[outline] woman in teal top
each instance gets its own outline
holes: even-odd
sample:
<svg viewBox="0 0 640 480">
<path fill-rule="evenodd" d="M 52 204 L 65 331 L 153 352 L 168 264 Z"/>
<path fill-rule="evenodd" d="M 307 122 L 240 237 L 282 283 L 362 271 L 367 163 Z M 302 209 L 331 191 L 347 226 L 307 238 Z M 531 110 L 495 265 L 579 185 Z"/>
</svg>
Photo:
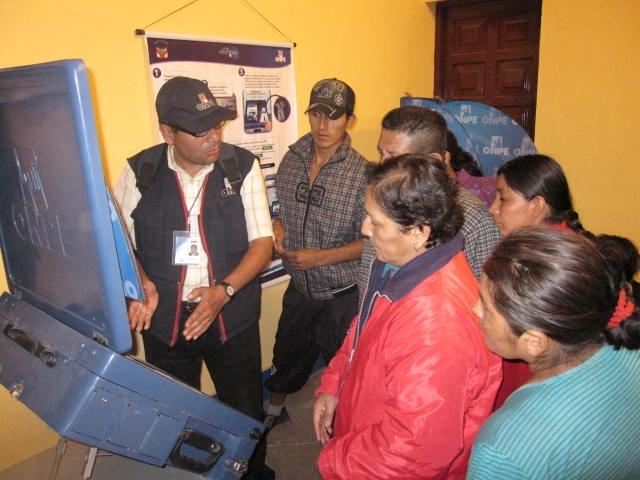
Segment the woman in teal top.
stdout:
<svg viewBox="0 0 640 480">
<path fill-rule="evenodd" d="M 606 327 L 616 306 L 619 288 L 608 274 L 604 259 L 590 240 L 575 234 L 538 226 L 516 231 L 501 242 L 485 265 L 480 285 L 481 300 L 475 306 L 488 348 L 504 358 L 525 360 L 533 371 L 531 380 L 512 394 L 501 408 L 489 418 L 475 439 L 467 479 L 639 479 L 640 475 L 640 354 L 640 316 L 637 311 L 611 331 Z"/>
</svg>

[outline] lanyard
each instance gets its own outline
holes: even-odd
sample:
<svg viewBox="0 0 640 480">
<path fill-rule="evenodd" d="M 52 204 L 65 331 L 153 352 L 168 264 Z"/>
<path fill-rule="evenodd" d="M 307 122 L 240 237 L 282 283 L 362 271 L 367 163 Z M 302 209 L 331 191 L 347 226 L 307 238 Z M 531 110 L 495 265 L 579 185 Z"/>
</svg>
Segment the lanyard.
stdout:
<svg viewBox="0 0 640 480">
<path fill-rule="evenodd" d="M 187 222 L 188 230 L 190 233 L 191 227 L 191 212 L 193 208 L 199 197 L 204 185 L 204 180 L 201 184 L 199 189 L 187 213 Z"/>
</svg>

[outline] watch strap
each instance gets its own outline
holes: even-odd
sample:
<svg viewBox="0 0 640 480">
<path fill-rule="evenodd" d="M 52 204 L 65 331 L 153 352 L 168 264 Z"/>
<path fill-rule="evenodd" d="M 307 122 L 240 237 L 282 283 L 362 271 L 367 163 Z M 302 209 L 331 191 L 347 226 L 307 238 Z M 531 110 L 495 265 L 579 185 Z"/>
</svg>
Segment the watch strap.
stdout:
<svg viewBox="0 0 640 480">
<path fill-rule="evenodd" d="M 227 282 L 222 281 L 219 285 L 220 285 L 224 288 L 225 292 L 230 299 L 230 300 L 234 298 L 235 294 L 235 290 L 233 286 Z"/>
</svg>

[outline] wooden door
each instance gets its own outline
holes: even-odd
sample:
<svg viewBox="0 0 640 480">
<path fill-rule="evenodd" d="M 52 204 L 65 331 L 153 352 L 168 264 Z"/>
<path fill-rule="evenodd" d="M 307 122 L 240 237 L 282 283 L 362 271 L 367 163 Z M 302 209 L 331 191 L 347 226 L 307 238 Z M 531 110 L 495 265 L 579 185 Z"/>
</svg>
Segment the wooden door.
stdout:
<svg viewBox="0 0 640 480">
<path fill-rule="evenodd" d="M 445 100 L 470 100 L 485 103 L 504 111 L 522 126 L 533 139 L 534 135 L 539 43 L 541 0 L 450 0 L 438 4 L 436 8 L 436 39 L 435 94 Z"/>
</svg>

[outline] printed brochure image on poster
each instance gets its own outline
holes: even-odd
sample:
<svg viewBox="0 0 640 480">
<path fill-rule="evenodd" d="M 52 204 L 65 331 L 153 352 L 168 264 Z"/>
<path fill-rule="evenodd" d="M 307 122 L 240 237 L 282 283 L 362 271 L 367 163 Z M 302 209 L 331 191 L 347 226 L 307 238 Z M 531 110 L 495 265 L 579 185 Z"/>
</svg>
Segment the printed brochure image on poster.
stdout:
<svg viewBox="0 0 640 480">
<path fill-rule="evenodd" d="M 244 104 L 244 129 L 246 133 L 261 133 L 270 132 L 272 128 L 272 117 L 270 99 L 270 90 L 245 90 L 243 94 Z"/>
</svg>

